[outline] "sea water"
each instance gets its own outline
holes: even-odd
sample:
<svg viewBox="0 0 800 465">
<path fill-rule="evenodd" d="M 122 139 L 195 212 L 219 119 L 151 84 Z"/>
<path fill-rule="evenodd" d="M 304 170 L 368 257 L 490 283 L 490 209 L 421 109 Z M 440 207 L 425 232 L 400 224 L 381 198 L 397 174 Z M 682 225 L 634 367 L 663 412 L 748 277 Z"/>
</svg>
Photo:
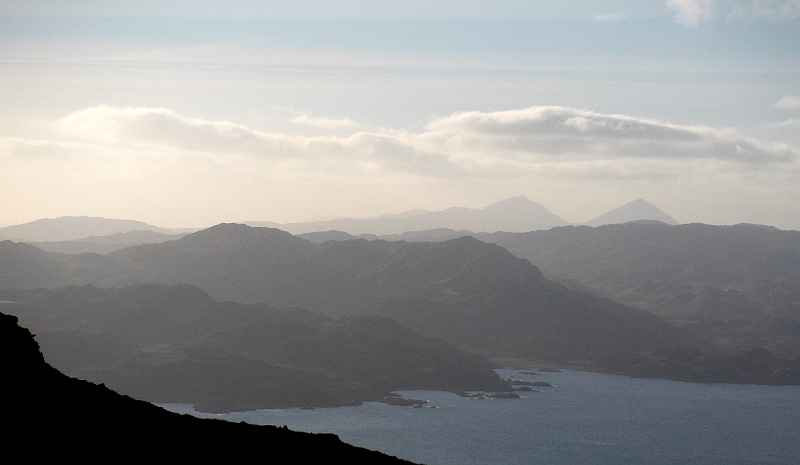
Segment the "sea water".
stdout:
<svg viewBox="0 0 800 465">
<path fill-rule="evenodd" d="M 688 383 L 663 380 L 640 379 L 586 372 L 535 372 L 531 370 L 497 370 L 503 378 L 549 382 L 553 387 L 532 387 L 539 392 L 520 392 L 520 399 L 471 398 L 440 391 L 401 391 L 404 398 L 429 400 L 422 408 L 390 406 L 378 403 L 366 403 L 360 406 L 306 410 L 302 409 L 262 410 L 216 415 L 194 412 L 190 404 L 160 404 L 171 411 L 256 424 L 284 425 L 299 431 L 336 433 L 345 442 L 383 452 L 413 461 L 432 464 L 800 464 L 800 387 Z"/>
</svg>

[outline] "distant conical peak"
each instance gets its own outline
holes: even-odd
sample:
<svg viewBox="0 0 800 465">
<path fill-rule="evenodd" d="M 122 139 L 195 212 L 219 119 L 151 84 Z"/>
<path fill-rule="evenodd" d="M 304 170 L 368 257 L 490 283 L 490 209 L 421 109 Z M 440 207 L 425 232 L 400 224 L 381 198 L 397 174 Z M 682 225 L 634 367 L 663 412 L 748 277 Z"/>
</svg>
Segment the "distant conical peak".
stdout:
<svg viewBox="0 0 800 465">
<path fill-rule="evenodd" d="M 627 203 L 609 211 L 586 224 L 593 226 L 598 226 L 606 224 L 617 224 L 642 220 L 655 220 L 674 225 L 679 224 L 678 221 L 653 204 L 645 200 L 640 198 Z"/>
<path fill-rule="evenodd" d="M 484 208 L 483 210 L 496 210 L 505 209 L 520 210 L 525 209 L 529 210 L 533 209 L 540 210 L 547 210 L 542 204 L 531 200 L 523 195 L 519 196 L 513 197 L 499 201 Z"/>
<path fill-rule="evenodd" d="M 628 203 L 625 205 L 639 205 L 655 207 L 655 205 L 643 199 L 639 198 Z"/>
<path fill-rule="evenodd" d="M 512 197 L 496 202 L 489 207 L 504 204 L 513 204 L 517 205 L 524 204 L 538 204 L 530 199 L 523 195 L 518 196 Z"/>
</svg>

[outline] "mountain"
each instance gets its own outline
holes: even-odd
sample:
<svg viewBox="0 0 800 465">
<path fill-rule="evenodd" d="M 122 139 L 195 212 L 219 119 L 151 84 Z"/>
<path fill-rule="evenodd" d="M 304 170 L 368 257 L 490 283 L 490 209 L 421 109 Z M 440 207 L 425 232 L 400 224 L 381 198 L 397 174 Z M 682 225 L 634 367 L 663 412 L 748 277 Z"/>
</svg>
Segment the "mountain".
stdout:
<svg viewBox="0 0 800 465">
<path fill-rule="evenodd" d="M 124 394 L 154 402 L 192 403 L 197 410 L 215 412 L 264 408 L 321 407 L 359 404 L 365 401 L 394 401 L 393 390 L 510 391 L 512 387 L 498 377 L 491 363 L 479 356 L 467 354 L 442 341 L 425 337 L 389 319 L 377 316 L 353 317 L 337 321 L 301 309 L 281 310 L 264 305 L 246 305 L 212 300 L 204 291 L 188 285 L 143 284 L 121 288 L 69 287 L 56 290 L 4 291 L 2 309 L 18 316 L 24 324 L 35 331 L 48 361 L 65 373 L 104 384 Z"/>
<path fill-rule="evenodd" d="M 674 320 L 678 320 L 728 347 L 762 346 L 785 356 L 800 357 L 800 231 L 780 231 L 772 227 L 744 224 L 729 226 L 690 224 L 672 226 L 661 223 L 644 224 L 628 223 L 596 227 L 573 226 L 520 234 L 497 233 L 477 236 L 483 240 L 501 245 L 518 257 L 525 258 L 537 264 L 547 276 L 565 283 L 578 283 L 582 288 L 626 304 L 647 310 Z"/>
<path fill-rule="evenodd" d="M 695 328 L 622 305 L 612 300 L 546 279 L 537 267 L 500 246 L 467 237 L 432 243 L 422 242 L 347 240 L 316 244 L 280 230 L 225 223 L 174 241 L 131 247 L 104 256 L 94 254 L 68 255 L 47 253 L 25 244 L 0 242 L 0 286 L 9 287 L 12 282 L 30 288 L 85 284 L 116 286 L 145 282 L 188 283 L 199 287 L 219 301 L 264 302 L 277 307 L 301 307 L 336 319 L 375 315 L 387 317 L 423 335 L 443 340 L 462 350 L 483 354 L 505 363 L 536 364 L 543 363 L 632 374 L 643 373 L 677 379 L 731 382 L 794 383 L 794 362 L 765 351 L 773 358 L 757 357 L 775 370 L 761 373 L 754 368 L 742 373 L 733 371 L 715 372 L 716 356 L 737 357 L 759 347 L 722 345 L 708 337 L 709 328 Z M 570 229 L 580 231 L 629 226 L 660 226 L 631 224 Z M 511 237 L 525 238 L 524 234 L 494 233 L 495 240 Z M 608 265 L 604 272 L 613 274 L 614 266 Z M 628 257 L 618 251 L 611 256 Z"/>
<path fill-rule="evenodd" d="M 574 226 L 521 234 L 494 234 L 477 236 L 483 240 L 501 245 L 516 255 L 536 263 L 548 276 L 577 281 L 619 301 L 667 315 L 701 314 L 707 316 L 747 317 L 770 315 L 800 319 L 800 231 L 780 231 L 771 227 L 744 224 L 729 226 L 690 224 L 672 226 L 661 223 L 645 224 L 629 223 L 596 227 Z"/>
<path fill-rule="evenodd" d="M 332 230 L 328 231 L 318 231 L 300 234 L 296 236 L 316 243 L 321 243 L 331 241 L 338 241 L 351 240 L 359 238 L 343 231 Z M 362 235 L 364 236 L 369 236 L 370 241 L 379 237 L 372 235 Z"/>
<path fill-rule="evenodd" d="M 630 222 L 647 220 L 654 221 L 659 221 L 671 225 L 675 225 L 679 224 L 676 220 L 664 212 L 654 205 L 642 199 L 638 199 L 612 210 L 586 223 L 586 225 L 593 226 L 599 226 L 609 224 L 620 224 Z"/>
<path fill-rule="evenodd" d="M 733 319 L 788 318 L 800 320 L 800 231 L 780 231 L 775 227 L 747 224 L 720 226 L 700 224 L 669 225 L 659 221 L 641 221 L 598 226 L 568 226 L 524 233 L 479 233 L 441 229 L 375 237 L 368 240 L 440 241 L 466 236 L 502 246 L 517 257 L 526 259 L 537 265 L 545 275 L 578 290 L 589 292 L 672 318 L 700 318 Z M 352 240 L 357 236 L 320 233 L 310 240 Z"/>
<path fill-rule="evenodd" d="M 251 460 L 254 447 L 274 457 L 292 457 L 296 460 L 314 462 L 335 460 L 347 463 L 367 463 L 390 464 L 411 463 L 387 455 L 342 443 L 336 435 L 303 433 L 273 426 L 260 426 L 175 414 L 148 403 L 118 394 L 101 385 L 65 376 L 46 363 L 31 333 L 18 325 L 16 317 L 0 313 L 0 372 L 3 376 L 0 393 L 3 404 L 3 422 L 5 427 L 2 436 L 7 448 L 16 448 L 30 456 L 50 461 L 63 460 L 64 454 L 89 440 L 96 446 L 80 448 L 79 454 L 83 461 L 106 461 L 111 453 L 124 451 L 126 458 L 136 460 Z"/>
<path fill-rule="evenodd" d="M 351 315 L 393 299 L 406 296 L 423 296 L 431 298 L 487 288 L 493 283 L 522 279 L 543 279 L 538 269 L 525 260 L 518 259 L 500 247 L 469 238 L 437 243 L 416 243 L 356 240 L 315 244 L 280 230 L 233 224 L 222 224 L 173 241 L 131 247 L 105 255 L 88 254 L 68 255 L 45 252 L 27 244 L 0 241 L 0 286 L 8 288 L 29 288 L 87 284 L 115 286 L 149 282 L 186 283 L 200 287 L 216 299 L 252 303 L 262 302 L 278 307 L 301 307 L 333 316 Z"/>
<path fill-rule="evenodd" d="M 507 231 L 518 232 L 547 229 L 570 224 L 545 208 L 521 195 L 498 202 L 482 209 L 455 207 L 435 212 L 416 210 L 394 215 L 384 215 L 380 217 L 368 219 L 340 219 L 325 221 L 276 225 L 276 223 L 250 221 L 245 224 L 256 226 L 276 227 L 295 234 L 335 230 L 355 235 L 362 234 L 384 235 L 439 228 L 476 231 Z"/>
<path fill-rule="evenodd" d="M 501 245 L 516 256 L 536 263 L 546 275 L 575 290 L 612 298 L 617 301 L 653 312 L 674 321 L 695 334 L 695 339 L 709 341 L 727 350 L 740 352 L 755 347 L 763 347 L 784 358 L 800 358 L 800 244 L 797 231 L 781 231 L 771 227 L 752 225 L 719 226 L 692 224 L 671 226 L 659 221 L 638 221 L 619 225 L 557 227 L 550 230 L 525 233 L 476 233 L 441 229 L 384 236 L 380 240 L 439 241 L 466 235 Z M 327 239 L 346 240 L 345 236 L 328 235 Z"/>
<path fill-rule="evenodd" d="M 45 253 L 25 244 L 0 243 L 0 274 L 0 286 L 36 288 L 90 283 L 109 287 L 141 282 L 188 283 L 204 289 L 215 299 L 245 302 L 264 302 L 279 307 L 301 307 L 333 317 L 380 315 L 388 317 L 424 335 L 442 339 L 460 348 L 497 357 L 507 357 L 563 363 L 582 361 L 588 366 L 617 352 L 663 351 L 677 344 L 694 345 L 680 329 L 656 317 L 586 293 L 573 291 L 543 277 L 540 271 L 527 260 L 517 258 L 501 247 L 466 237 L 436 243 L 351 240 L 315 244 L 279 230 L 226 223 L 170 242 L 132 247 L 103 256 L 90 254 L 71 256 Z"/>
<path fill-rule="evenodd" d="M 360 234 L 356 236 L 342 231 L 330 230 L 332 231 L 321 231 L 299 234 L 297 236 L 308 240 L 315 243 L 321 243 L 329 241 L 339 241 L 359 239 L 393 241 L 420 242 L 436 242 L 459 238 L 466 236 L 475 236 L 475 233 L 465 230 L 461 230 L 457 231 L 444 228 L 437 228 L 437 229 L 418 231 L 411 231 L 399 234 L 394 234 L 378 236 L 373 234 Z"/>
<path fill-rule="evenodd" d="M 6 239 L 29 242 L 40 242 L 71 241 L 86 238 L 90 236 L 103 236 L 134 231 L 154 231 L 158 233 L 168 235 L 186 231 L 160 228 L 139 221 L 111 219 L 84 216 L 76 217 L 67 216 L 53 219 L 42 219 L 27 223 L 0 228 L 0 239 Z"/>
<path fill-rule="evenodd" d="M 78 254 L 90 252 L 100 254 L 105 254 L 135 245 L 159 243 L 180 238 L 185 234 L 181 233 L 175 234 L 164 234 L 149 230 L 135 230 L 135 231 L 113 234 L 105 236 L 91 236 L 76 240 L 48 242 L 28 242 L 32 245 L 45 251 L 69 254 Z"/>
</svg>

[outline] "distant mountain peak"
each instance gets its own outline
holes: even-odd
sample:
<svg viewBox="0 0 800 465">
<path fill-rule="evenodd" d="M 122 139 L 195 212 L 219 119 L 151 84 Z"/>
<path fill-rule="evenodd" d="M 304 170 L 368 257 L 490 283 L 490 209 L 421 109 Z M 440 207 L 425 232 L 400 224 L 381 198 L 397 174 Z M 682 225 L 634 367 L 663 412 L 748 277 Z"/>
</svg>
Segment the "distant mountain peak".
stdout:
<svg viewBox="0 0 800 465">
<path fill-rule="evenodd" d="M 287 232 L 279 229 L 266 227 L 253 227 L 245 224 L 237 223 L 221 223 L 209 228 L 188 235 L 183 238 L 186 242 L 194 241 L 215 240 L 219 239 L 228 240 L 267 238 L 290 240 L 294 239 L 294 236 Z"/>
<path fill-rule="evenodd" d="M 158 232 L 164 234 L 173 234 L 174 232 L 167 229 L 157 227 L 140 221 L 130 220 L 111 219 L 100 217 L 78 216 L 64 216 L 57 218 L 45 218 L 22 224 L 10 226 L 0 229 L 0 237 L 7 239 L 38 242 L 77 240 L 92 236 L 102 236 L 133 231 L 141 231 L 146 230 Z"/>
<path fill-rule="evenodd" d="M 516 211 L 533 210 L 539 212 L 547 209 L 541 204 L 530 199 L 523 195 L 518 196 L 512 197 L 499 201 L 484 208 L 483 211 L 508 211 L 512 210 Z"/>
<path fill-rule="evenodd" d="M 324 232 L 336 230 L 353 235 L 369 234 L 380 235 L 395 235 L 415 231 L 425 231 L 444 228 L 457 231 L 486 232 L 504 231 L 511 232 L 524 232 L 568 225 L 569 223 L 551 212 L 541 204 L 533 201 L 523 195 L 502 200 L 483 208 L 451 207 L 440 211 L 410 210 L 405 212 L 364 219 L 345 218 L 323 222 L 293 223 L 273 226 L 295 234 L 302 234 L 314 232 Z M 248 222 L 254 226 L 261 226 L 266 224 L 258 222 Z"/>
<path fill-rule="evenodd" d="M 676 225 L 680 223 L 669 215 L 651 203 L 643 199 L 637 199 L 610 211 L 585 224 L 592 226 L 599 226 L 607 224 L 620 224 L 630 222 L 645 220 L 652 220 L 661 222 L 672 225 Z"/>
</svg>

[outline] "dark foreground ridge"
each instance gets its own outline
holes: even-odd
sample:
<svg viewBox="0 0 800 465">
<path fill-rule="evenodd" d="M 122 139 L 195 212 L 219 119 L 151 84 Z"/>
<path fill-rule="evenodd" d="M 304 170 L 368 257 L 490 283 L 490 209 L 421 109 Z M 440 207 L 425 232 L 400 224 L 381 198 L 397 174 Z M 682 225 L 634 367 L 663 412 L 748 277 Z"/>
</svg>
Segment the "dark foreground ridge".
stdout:
<svg viewBox="0 0 800 465">
<path fill-rule="evenodd" d="M 273 426 L 261 426 L 192 417 L 169 412 L 154 405 L 115 393 L 103 386 L 65 376 L 46 363 L 31 333 L 17 324 L 17 317 L 0 313 L 0 368 L 2 375 L 0 386 L 4 432 L 0 434 L 7 453 L 13 448 L 30 458 L 37 459 L 72 457 L 84 461 L 108 461 L 123 457 L 153 460 L 176 459 L 239 459 L 257 457 L 305 463 L 329 461 L 349 463 L 391 464 L 412 463 L 377 452 L 345 444 L 336 435 L 303 433 Z"/>
</svg>

